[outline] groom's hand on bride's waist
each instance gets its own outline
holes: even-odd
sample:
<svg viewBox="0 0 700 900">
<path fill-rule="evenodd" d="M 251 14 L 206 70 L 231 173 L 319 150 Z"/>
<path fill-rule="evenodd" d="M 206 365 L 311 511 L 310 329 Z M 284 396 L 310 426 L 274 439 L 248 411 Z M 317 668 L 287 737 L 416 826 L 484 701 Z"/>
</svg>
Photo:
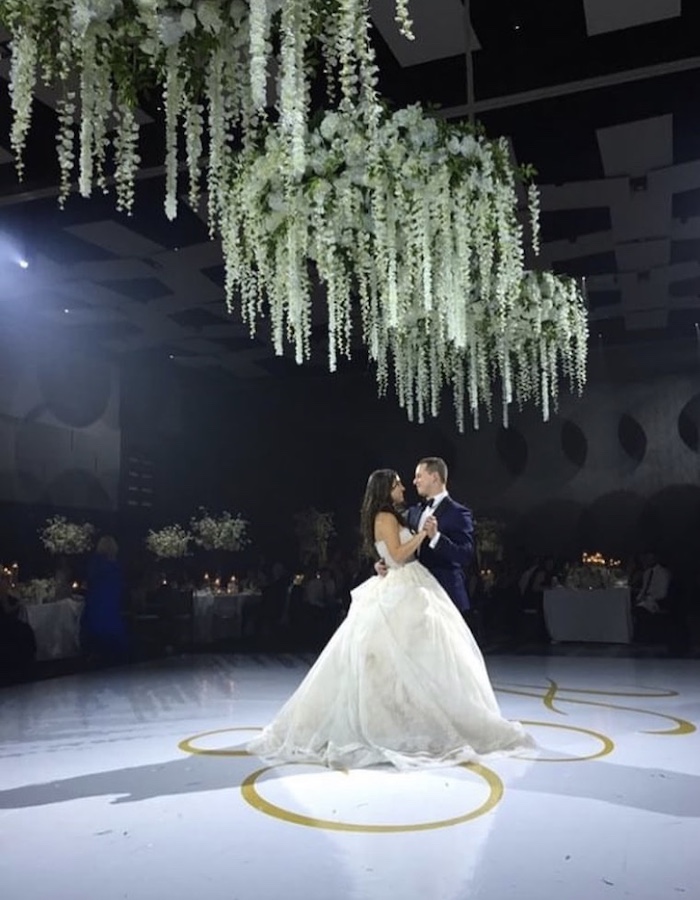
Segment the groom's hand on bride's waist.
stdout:
<svg viewBox="0 0 700 900">
<path fill-rule="evenodd" d="M 382 558 L 375 563 L 374 567 L 375 571 L 378 576 L 382 577 L 386 576 L 389 570 Z"/>
</svg>

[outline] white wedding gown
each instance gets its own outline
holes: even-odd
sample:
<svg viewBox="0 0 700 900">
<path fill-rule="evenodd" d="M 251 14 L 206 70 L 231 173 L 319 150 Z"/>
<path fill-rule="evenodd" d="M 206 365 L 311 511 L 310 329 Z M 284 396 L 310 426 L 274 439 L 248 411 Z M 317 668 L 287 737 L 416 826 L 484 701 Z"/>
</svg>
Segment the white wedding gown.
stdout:
<svg viewBox="0 0 700 900">
<path fill-rule="evenodd" d="M 359 768 L 388 762 L 400 768 L 449 764 L 500 751 L 511 752 L 534 744 L 521 725 L 502 718 L 481 653 L 463 618 L 438 582 L 423 565 L 414 560 L 402 565 L 393 562 L 381 541 L 376 548 L 389 567 L 386 577 L 372 577 L 352 591 L 352 602 L 347 616 L 300 685 L 275 718 L 246 748 L 254 755 L 273 761 L 321 763 L 334 768 Z M 409 540 L 412 533 L 402 528 L 401 542 Z"/>
</svg>

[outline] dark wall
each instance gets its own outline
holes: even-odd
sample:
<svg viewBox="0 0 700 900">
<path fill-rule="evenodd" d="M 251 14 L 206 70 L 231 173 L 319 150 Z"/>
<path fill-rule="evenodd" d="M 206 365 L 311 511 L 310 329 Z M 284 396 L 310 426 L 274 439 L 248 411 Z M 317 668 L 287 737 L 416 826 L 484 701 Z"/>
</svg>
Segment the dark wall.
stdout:
<svg viewBox="0 0 700 900">
<path fill-rule="evenodd" d="M 63 514 L 76 521 L 90 521 L 101 530 L 113 532 L 117 527 L 118 486 L 120 474 L 120 428 L 119 371 L 116 365 L 88 343 L 72 340 L 64 329 L 50 327 L 27 307 L 3 296 L 3 327 L 0 337 L 0 562 L 19 561 L 22 573 L 49 573 L 55 564 L 41 546 L 37 532 L 49 516 Z"/>
<path fill-rule="evenodd" d="M 116 508 L 120 461 L 119 409 L 119 371 L 105 356 L 73 342 L 59 329 L 38 326 L 36 320 L 22 320 L 16 310 L 14 316 L 5 316 L 0 337 L 0 503 L 37 504 L 108 510 Z"/>
<path fill-rule="evenodd" d="M 631 363 L 619 369 L 620 355 L 615 354 L 616 370 L 593 359 L 589 387 L 581 400 L 562 393 L 560 411 L 544 424 L 535 408 L 513 414 L 508 429 L 495 422 L 459 435 L 448 403 L 440 417 L 423 425 L 409 423 L 393 399 L 377 399 L 372 374 L 318 378 L 305 375 L 303 369 L 288 377 L 238 384 L 165 367 L 156 379 L 132 367 L 124 382 L 124 457 L 135 444 L 147 448 L 154 462 L 156 490 L 152 517 L 160 521 L 185 520 L 200 504 L 241 513 L 252 521 L 261 544 L 288 542 L 293 514 L 308 505 L 334 511 L 342 540 L 354 540 L 358 508 L 368 473 L 379 466 L 394 466 L 409 484 L 416 460 L 429 453 L 443 456 L 451 467 L 451 492 L 483 515 L 496 515 L 509 525 L 513 542 L 525 551 L 571 555 L 585 548 L 625 554 L 653 545 L 665 549 L 696 534 L 700 520 L 700 383 L 694 366 L 672 373 Z"/>
</svg>

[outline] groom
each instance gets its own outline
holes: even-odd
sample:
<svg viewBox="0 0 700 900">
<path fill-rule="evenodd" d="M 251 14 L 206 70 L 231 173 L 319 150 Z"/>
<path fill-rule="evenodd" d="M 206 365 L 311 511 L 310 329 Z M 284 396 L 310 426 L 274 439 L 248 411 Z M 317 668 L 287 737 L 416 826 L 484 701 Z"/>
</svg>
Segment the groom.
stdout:
<svg viewBox="0 0 700 900">
<path fill-rule="evenodd" d="M 408 508 L 407 515 L 407 524 L 414 531 L 426 530 L 428 537 L 421 545 L 418 558 L 440 583 L 463 615 L 469 612 L 470 602 L 467 590 L 465 570 L 474 557 L 474 532 L 471 510 L 451 499 L 447 490 L 448 469 L 444 460 L 438 457 L 427 457 L 420 460 L 415 470 L 414 485 L 423 503 Z"/>
<path fill-rule="evenodd" d="M 415 532 L 425 529 L 429 537 L 420 546 L 418 558 L 440 583 L 464 617 L 468 618 L 470 602 L 467 590 L 465 569 L 472 561 L 474 554 L 474 531 L 471 511 L 466 507 L 454 501 L 447 492 L 448 469 L 444 460 L 438 457 L 424 457 L 417 465 L 413 483 L 422 502 L 409 507 L 406 512 L 406 524 Z M 385 574 L 387 570 L 381 562 L 374 567 L 378 574 Z"/>
</svg>

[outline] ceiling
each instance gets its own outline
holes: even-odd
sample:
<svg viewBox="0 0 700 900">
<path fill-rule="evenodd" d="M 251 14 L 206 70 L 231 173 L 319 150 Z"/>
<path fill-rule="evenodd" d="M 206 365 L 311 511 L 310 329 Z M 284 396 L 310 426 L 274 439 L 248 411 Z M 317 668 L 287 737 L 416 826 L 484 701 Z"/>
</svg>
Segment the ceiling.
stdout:
<svg viewBox="0 0 700 900">
<path fill-rule="evenodd" d="M 594 339 L 616 344 L 695 335 L 695 323 L 700 320 L 700 26 L 700 2 L 684 0 L 471 0 L 469 44 L 473 49 L 475 112 L 490 134 L 508 136 L 516 161 L 535 165 L 542 190 L 544 264 L 566 274 L 586 276 Z M 116 213 L 112 197 L 71 198 L 63 212 L 56 205 L 58 175 L 52 147 L 55 96 L 49 91 L 38 92 L 24 184 L 18 185 L 10 154 L 7 34 L 0 36 L 0 303 L 16 315 L 34 315 L 119 358 L 152 354 L 178 365 L 229 372 L 239 380 L 297 373 L 292 361 L 274 358 L 266 335 L 251 339 L 239 320 L 225 312 L 221 247 L 209 239 L 203 219 L 183 202 L 178 218 L 170 224 L 162 211 L 162 133 L 156 105 L 141 110 L 143 173 L 132 218 Z M 382 92 L 397 105 L 419 101 L 439 107 L 440 114 L 455 120 L 467 116 L 466 16 L 461 0 L 410 0 L 417 40 L 409 43 L 399 36 L 393 18 L 393 0 L 372 0 Z M 31 262 L 26 270 L 16 265 L 20 257 Z M 323 343 L 323 320 L 319 319 L 318 342 Z"/>
</svg>

